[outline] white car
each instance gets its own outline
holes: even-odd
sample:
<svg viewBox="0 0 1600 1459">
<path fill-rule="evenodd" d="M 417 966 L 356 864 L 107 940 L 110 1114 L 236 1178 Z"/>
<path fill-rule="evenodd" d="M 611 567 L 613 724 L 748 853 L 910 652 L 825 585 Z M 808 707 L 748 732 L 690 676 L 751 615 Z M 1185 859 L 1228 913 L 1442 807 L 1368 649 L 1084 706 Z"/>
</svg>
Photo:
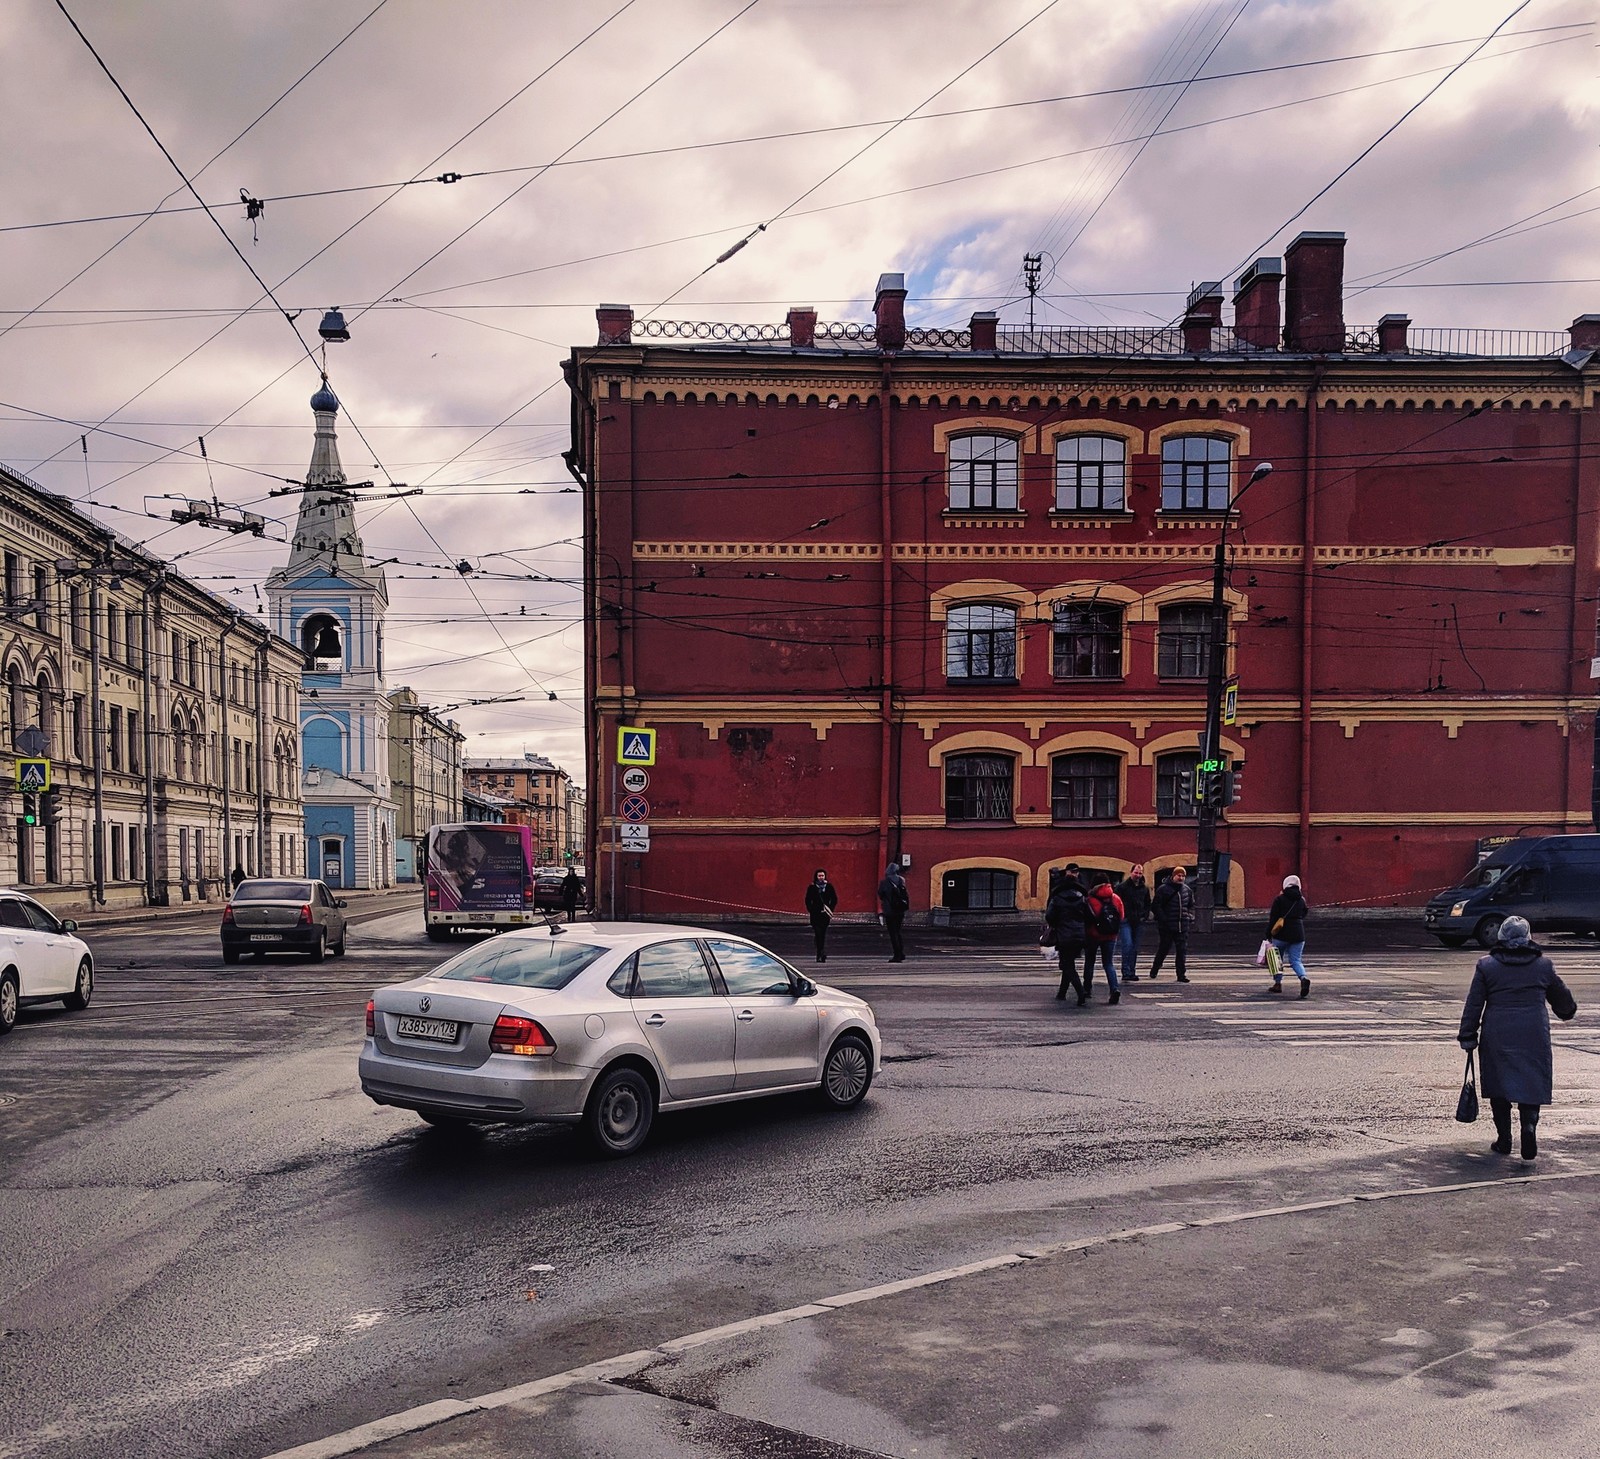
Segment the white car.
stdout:
<svg viewBox="0 0 1600 1459">
<path fill-rule="evenodd" d="M 93 960 L 87 945 L 74 935 L 78 927 L 74 920 L 59 920 L 46 908 L 24 894 L 10 889 L 0 889 L 0 1036 L 12 1031 L 22 1006 L 57 1001 L 74 1011 L 87 1008 L 93 993 Z"/>
</svg>

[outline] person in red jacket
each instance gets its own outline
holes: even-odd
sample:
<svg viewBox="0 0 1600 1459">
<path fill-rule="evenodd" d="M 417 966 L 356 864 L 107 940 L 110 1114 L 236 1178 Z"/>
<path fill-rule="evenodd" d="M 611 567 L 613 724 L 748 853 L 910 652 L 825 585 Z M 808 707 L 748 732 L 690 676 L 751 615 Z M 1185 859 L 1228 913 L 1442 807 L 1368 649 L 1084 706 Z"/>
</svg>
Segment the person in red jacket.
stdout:
<svg viewBox="0 0 1600 1459">
<path fill-rule="evenodd" d="M 1096 955 L 1100 958 L 1109 990 L 1108 1003 L 1113 1006 L 1121 1002 L 1114 950 L 1125 919 L 1125 908 L 1109 881 L 1102 879 L 1091 891 L 1087 899 L 1087 926 L 1088 946 L 1085 961 L 1084 988 L 1086 997 Z"/>
</svg>

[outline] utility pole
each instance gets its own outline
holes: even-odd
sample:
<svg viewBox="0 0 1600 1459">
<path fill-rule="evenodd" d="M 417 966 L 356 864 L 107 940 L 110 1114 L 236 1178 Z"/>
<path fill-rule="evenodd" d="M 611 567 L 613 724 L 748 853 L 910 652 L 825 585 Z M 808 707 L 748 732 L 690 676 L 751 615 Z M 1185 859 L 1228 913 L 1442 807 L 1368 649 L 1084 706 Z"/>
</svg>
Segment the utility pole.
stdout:
<svg viewBox="0 0 1600 1459">
<path fill-rule="evenodd" d="M 1029 253 L 1024 255 L 1023 272 L 1025 286 L 1028 296 L 1028 323 L 1030 334 L 1033 330 L 1035 323 L 1035 301 L 1039 289 L 1042 271 L 1043 256 L 1038 253 Z"/>
<path fill-rule="evenodd" d="M 89 593 L 89 623 L 91 670 L 91 707 L 93 798 L 93 824 L 91 852 L 95 905 L 105 906 L 104 732 L 101 712 L 100 609 L 99 579 L 91 570 Z"/>
<path fill-rule="evenodd" d="M 1227 535 L 1232 511 L 1251 487 L 1274 470 L 1269 462 L 1258 463 L 1225 514 L 1214 552 L 1208 645 L 1208 662 L 1205 721 L 1200 744 L 1199 762 L 1194 779 L 1194 793 L 1198 801 L 1197 834 L 1197 873 L 1195 889 L 1195 932 L 1212 932 L 1217 883 L 1216 829 L 1221 803 L 1221 771 L 1215 767 L 1220 759 L 1221 724 L 1228 638 L 1228 606 L 1225 595 L 1227 571 Z"/>
</svg>

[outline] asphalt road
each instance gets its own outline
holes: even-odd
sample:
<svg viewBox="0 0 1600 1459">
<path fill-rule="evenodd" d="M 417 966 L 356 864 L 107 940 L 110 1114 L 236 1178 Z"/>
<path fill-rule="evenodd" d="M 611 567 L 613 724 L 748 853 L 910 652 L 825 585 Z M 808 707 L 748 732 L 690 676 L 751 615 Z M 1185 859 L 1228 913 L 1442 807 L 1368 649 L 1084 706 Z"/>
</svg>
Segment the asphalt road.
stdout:
<svg viewBox="0 0 1600 1459">
<path fill-rule="evenodd" d="M 0 1456 L 261 1456 L 438 1397 L 486 1391 L 738 1318 L 1077 1231 L 1087 1208 L 1111 1225 L 1210 1181 L 1240 1193 L 1316 1182 L 1321 1172 L 1397 1167 L 1482 1141 L 1448 1119 L 1461 1069 L 1452 1037 L 1473 954 L 1427 947 L 1414 928 L 1389 922 L 1330 930 L 1308 950 L 1316 989 L 1309 1000 L 1266 998 L 1250 929 L 1235 929 L 1193 960 L 1191 985 L 1138 983 L 1116 1008 L 1055 1003 L 1053 970 L 1030 948 L 927 940 L 905 965 L 888 966 L 871 930 L 840 928 L 828 966 L 798 965 L 874 1002 L 885 1041 L 887 1068 L 865 1105 L 842 1117 L 789 1098 L 664 1119 L 639 1158 L 595 1164 L 569 1131 L 512 1129 L 457 1142 L 361 1097 L 354 1075 L 364 1001 L 372 988 L 438 961 L 410 905 L 358 923 L 343 961 L 221 965 L 209 919 L 93 933 L 100 971 L 96 1002 L 84 1015 L 29 1011 L 0 1053 Z M 1552 1159 L 1600 1131 L 1600 950 L 1557 942 L 1554 952 L 1584 1011 L 1557 1035 L 1557 1102 L 1540 1129 Z M 805 937 L 791 930 L 770 939 L 797 960 Z"/>
</svg>

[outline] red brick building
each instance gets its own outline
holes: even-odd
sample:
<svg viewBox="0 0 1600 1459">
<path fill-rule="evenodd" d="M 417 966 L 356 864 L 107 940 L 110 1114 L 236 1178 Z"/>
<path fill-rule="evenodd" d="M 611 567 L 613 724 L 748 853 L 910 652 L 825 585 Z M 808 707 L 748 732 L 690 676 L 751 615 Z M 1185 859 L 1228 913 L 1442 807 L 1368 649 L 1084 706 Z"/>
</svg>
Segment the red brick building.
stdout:
<svg viewBox="0 0 1600 1459">
<path fill-rule="evenodd" d="M 615 858 L 618 911 L 690 917 L 744 909 L 795 911 L 812 869 L 827 866 L 847 912 L 869 913 L 884 863 L 905 856 L 915 911 L 1039 907 L 1052 869 L 1070 860 L 1115 871 L 1195 862 L 1194 806 L 1181 795 L 1203 720 L 1211 560 L 1225 516 L 1230 532 L 1228 672 L 1238 679 L 1239 711 L 1223 742 L 1245 783 L 1219 832 L 1231 906 L 1260 905 L 1296 870 L 1313 901 L 1419 902 L 1467 868 L 1481 835 L 1591 828 L 1600 485 L 1595 406 L 1600 315 L 1558 331 L 1414 330 L 1402 315 L 1354 329 L 1343 319 L 1343 234 L 1316 233 L 1251 266 L 1232 293 L 1202 285 L 1180 327 L 1144 329 L 1010 328 L 981 313 L 964 329 L 907 329 L 900 276 L 880 279 L 873 324 L 827 325 L 798 308 L 780 325 L 685 325 L 601 307 L 598 344 L 572 352 L 573 471 L 585 488 L 591 871 L 603 904 L 613 884 L 611 766 L 617 723 L 655 726 L 661 742 L 649 789 L 650 852 Z M 1259 462 L 1275 469 L 1233 501 Z"/>
</svg>

